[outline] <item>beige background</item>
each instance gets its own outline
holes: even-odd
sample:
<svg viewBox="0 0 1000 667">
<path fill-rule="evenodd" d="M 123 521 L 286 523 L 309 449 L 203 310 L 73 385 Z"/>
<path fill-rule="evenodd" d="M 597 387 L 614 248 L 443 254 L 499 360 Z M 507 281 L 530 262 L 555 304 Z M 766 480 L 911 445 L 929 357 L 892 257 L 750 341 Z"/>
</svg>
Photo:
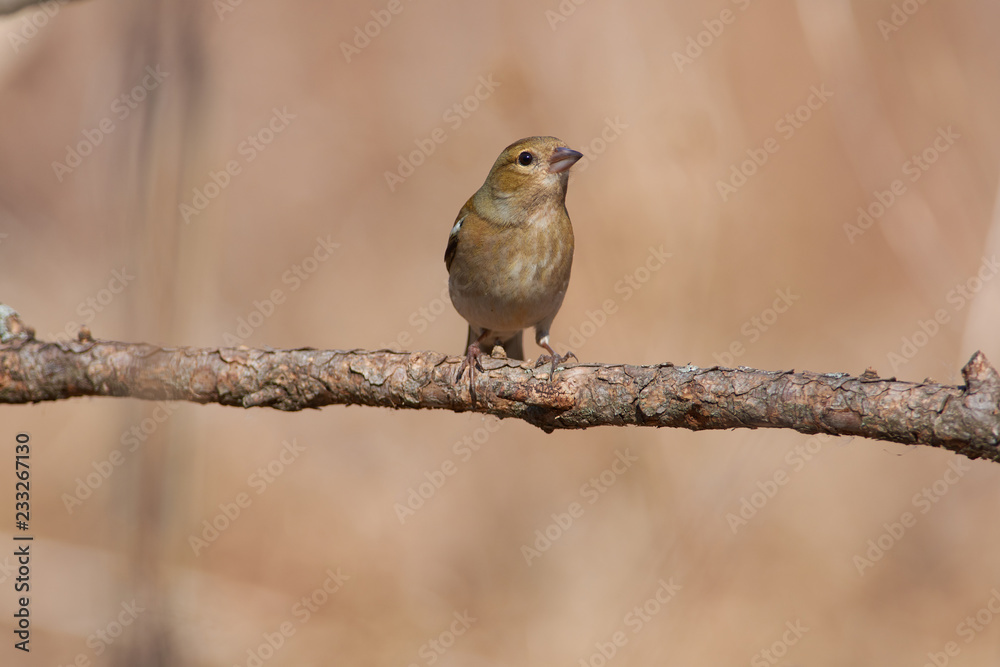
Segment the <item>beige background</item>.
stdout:
<svg viewBox="0 0 1000 667">
<path fill-rule="evenodd" d="M 1000 282 L 987 261 L 999 253 L 1000 5 L 988 1 L 897 3 L 917 12 L 891 32 L 893 4 L 880 1 L 438 3 L 326 3 L 88 1 L 17 14 L 0 22 L 0 294 L 47 338 L 86 322 L 98 338 L 219 347 L 247 320 L 246 345 L 461 350 L 465 325 L 442 296 L 446 237 L 458 210 L 507 143 L 531 134 L 553 134 L 589 155 L 573 174 L 567 200 L 578 242 L 573 280 L 552 334 L 563 350 L 575 330 L 587 337 L 573 348 L 582 361 L 715 364 L 859 373 L 872 366 L 885 376 L 960 382 L 959 369 L 977 348 L 1000 361 Z M 335 407 L 305 414 L 102 399 L 2 408 L 0 443 L 10 453 L 15 433 L 30 432 L 32 449 L 33 631 L 30 658 L 11 650 L 12 577 L 1 571 L 2 664 L 248 665 L 260 654 L 272 665 L 599 665 L 618 632 L 613 665 L 923 665 L 955 641 L 948 665 L 975 666 L 1000 663 L 1000 617 L 975 632 L 959 624 L 988 605 L 1000 586 L 1000 467 L 927 448 L 838 439 L 822 442 L 787 431 L 684 432 L 610 428 L 545 435 L 527 425 L 456 414 Z M 195 554 L 189 539 L 240 497 L 250 502 L 231 525 Z M 395 507 L 444 467 L 454 473 L 402 524 Z M 384 176 L 437 130 L 433 153 L 391 190 Z M 888 211 L 858 236 L 846 229 L 898 180 Z M 723 200 L 718 183 L 763 150 L 768 160 Z M 297 602 L 323 587 L 328 571 L 349 577 L 304 619 Z M 343 50 L 374 12 L 388 23 L 347 61 Z M 600 493 L 586 486 L 620 456 L 637 458 Z M 528 565 L 521 551 L 547 529 L 557 539 Z M 89 153 L 68 174 L 52 167 L 82 142 Z M 13 464 L 10 456 L 0 490 L 10 527 Z M 879 538 L 888 551 L 859 574 L 857 562 Z M 180 206 L 196 202 L 196 191 L 216 195 L 187 223 Z M 763 505 L 744 525 L 730 526 L 745 499 Z M 671 254 L 658 271 L 643 272 L 651 246 Z M 324 262 L 311 262 L 318 237 L 339 245 Z M 665 605 L 654 601 L 661 580 L 680 587 Z M 549 526 L 575 502 L 578 515 L 566 529 Z M 786 313 L 770 312 L 779 291 L 792 295 Z M 653 598 L 639 632 L 631 610 Z M 211 181 L 233 161 L 233 173 L 217 192 Z M 911 159 L 927 150 L 935 160 L 922 171 Z M 625 278 L 646 281 L 628 293 Z"/>
</svg>

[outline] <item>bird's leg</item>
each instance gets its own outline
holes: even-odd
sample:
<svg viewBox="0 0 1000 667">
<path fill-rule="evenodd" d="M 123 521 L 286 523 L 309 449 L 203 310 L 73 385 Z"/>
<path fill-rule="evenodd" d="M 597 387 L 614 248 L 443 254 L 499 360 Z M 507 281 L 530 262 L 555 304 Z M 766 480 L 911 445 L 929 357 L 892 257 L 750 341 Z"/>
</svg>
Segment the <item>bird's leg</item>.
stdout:
<svg viewBox="0 0 1000 667">
<path fill-rule="evenodd" d="M 466 368 L 469 368 L 470 381 L 470 395 L 473 406 L 476 401 L 476 396 L 474 386 L 474 377 L 475 369 L 483 370 L 479 358 L 483 353 L 481 345 L 482 341 L 487 337 L 488 331 L 484 331 L 475 341 L 468 346 L 467 353 L 460 366 L 456 378 L 456 383 L 459 381 Z"/>
<path fill-rule="evenodd" d="M 469 345 L 466 356 L 463 359 L 456 376 L 456 382 L 460 379 L 466 368 L 468 368 L 474 365 L 480 370 L 482 370 L 482 366 L 479 360 L 479 358 L 483 353 L 478 340 Z"/>
<path fill-rule="evenodd" d="M 547 335 L 540 338 L 537 342 L 542 347 L 550 354 L 546 355 L 541 355 L 536 362 L 535 367 L 537 368 L 542 365 L 551 358 L 551 365 L 549 382 L 553 381 L 556 367 L 557 364 L 567 361 L 571 357 L 580 361 L 573 352 L 569 351 L 564 355 L 560 356 L 551 346 Z"/>
</svg>

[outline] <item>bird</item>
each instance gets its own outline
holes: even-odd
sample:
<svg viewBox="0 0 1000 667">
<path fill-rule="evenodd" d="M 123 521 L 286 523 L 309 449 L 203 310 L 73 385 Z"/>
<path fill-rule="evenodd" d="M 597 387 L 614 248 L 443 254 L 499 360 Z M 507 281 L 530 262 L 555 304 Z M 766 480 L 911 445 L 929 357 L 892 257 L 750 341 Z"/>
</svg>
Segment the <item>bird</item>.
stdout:
<svg viewBox="0 0 1000 667">
<path fill-rule="evenodd" d="M 584 155 L 552 136 L 532 136 L 512 143 L 500 153 L 483 184 L 460 210 L 449 234 L 445 255 L 450 298 L 457 312 L 469 323 L 466 353 L 455 380 L 459 381 L 468 366 L 470 375 L 470 392 L 475 402 L 473 367 L 482 368 L 478 360 L 483 352 L 500 344 L 508 358 L 524 360 L 523 329 L 534 327 L 536 343 L 549 354 L 538 357 L 536 368 L 551 358 L 550 382 L 554 376 L 556 365 L 575 355 L 570 352 L 561 357 L 553 348 L 549 339 L 551 325 L 562 304 L 569 283 L 574 249 L 574 234 L 565 203 L 570 168 Z"/>
</svg>

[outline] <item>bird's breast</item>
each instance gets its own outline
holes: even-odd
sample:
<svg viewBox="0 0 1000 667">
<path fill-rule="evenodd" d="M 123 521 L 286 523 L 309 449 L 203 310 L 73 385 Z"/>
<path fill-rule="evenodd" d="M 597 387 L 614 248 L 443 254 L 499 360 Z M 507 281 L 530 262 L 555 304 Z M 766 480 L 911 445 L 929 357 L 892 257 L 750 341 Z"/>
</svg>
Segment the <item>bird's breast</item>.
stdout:
<svg viewBox="0 0 1000 667">
<path fill-rule="evenodd" d="M 561 304 L 569 281 L 574 245 L 571 225 L 563 206 L 545 208 L 531 215 L 521 225 L 489 229 L 484 221 L 472 226 L 465 224 L 462 231 L 466 236 L 459 243 L 449 283 L 452 300 L 457 310 L 474 326 L 497 331 L 515 331 L 532 326 L 555 314 Z"/>
</svg>

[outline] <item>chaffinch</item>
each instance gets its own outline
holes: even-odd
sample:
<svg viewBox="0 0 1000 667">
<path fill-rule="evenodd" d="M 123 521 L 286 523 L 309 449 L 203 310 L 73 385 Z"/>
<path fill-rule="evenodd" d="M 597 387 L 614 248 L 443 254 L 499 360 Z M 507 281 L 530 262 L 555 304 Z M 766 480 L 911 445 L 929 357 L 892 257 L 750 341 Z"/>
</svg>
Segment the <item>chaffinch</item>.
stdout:
<svg viewBox="0 0 1000 667">
<path fill-rule="evenodd" d="M 449 293 L 455 308 L 469 324 L 466 355 L 456 379 L 469 367 L 471 396 L 474 366 L 479 366 L 478 356 L 499 343 L 509 358 L 524 360 L 522 330 L 534 326 L 536 343 L 549 353 L 539 357 L 536 367 L 551 358 L 550 381 L 557 365 L 573 354 L 560 357 L 549 344 L 549 329 L 563 301 L 570 277 L 574 245 L 572 226 L 565 206 L 569 169 L 583 156 L 554 137 L 530 137 L 511 144 L 499 155 L 482 187 L 463 205 L 452 228 L 444 257 L 449 274 Z"/>
</svg>

